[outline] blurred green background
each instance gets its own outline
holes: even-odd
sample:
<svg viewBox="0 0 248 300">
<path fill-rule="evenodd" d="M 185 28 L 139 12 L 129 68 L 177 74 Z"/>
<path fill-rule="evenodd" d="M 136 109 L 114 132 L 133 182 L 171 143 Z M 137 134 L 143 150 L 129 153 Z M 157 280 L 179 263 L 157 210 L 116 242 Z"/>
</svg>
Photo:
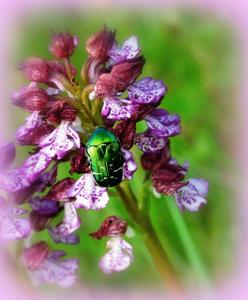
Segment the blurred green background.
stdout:
<svg viewBox="0 0 248 300">
<path fill-rule="evenodd" d="M 185 282 L 193 283 L 197 275 L 193 266 L 198 264 L 197 260 L 201 260 L 201 266 L 211 279 L 221 278 L 232 266 L 230 262 L 233 250 L 234 222 L 235 210 L 229 175 L 232 169 L 232 162 L 229 145 L 227 121 L 232 112 L 232 97 L 234 86 L 233 76 L 234 72 L 233 63 L 234 54 L 232 33 L 226 24 L 223 24 L 213 17 L 202 13 L 185 11 L 171 11 L 158 13 L 119 11 L 97 13 L 92 11 L 80 12 L 61 12 L 57 11 L 35 15 L 23 21 L 16 40 L 16 47 L 13 53 L 13 60 L 16 64 L 29 56 L 38 56 L 51 59 L 48 46 L 52 32 L 67 30 L 79 37 L 80 43 L 72 59 L 79 72 L 86 57 L 84 46 L 87 37 L 102 28 L 104 24 L 117 31 L 117 39 L 121 43 L 131 35 L 136 35 L 139 39 L 146 62 L 142 76 L 151 76 L 157 79 L 161 79 L 168 85 L 169 90 L 161 106 L 170 112 L 180 114 L 182 122 L 182 134 L 172 139 L 172 154 L 181 163 L 188 161 L 190 165 L 188 177 L 201 177 L 209 180 L 209 188 L 208 204 L 197 213 L 183 212 L 180 226 L 174 222 L 178 217 L 174 207 L 174 199 L 169 197 L 156 198 L 150 193 L 149 206 L 152 222 L 167 252 L 179 275 Z M 54 245 L 47 233 L 39 233 L 34 240 L 44 239 L 57 249 L 63 248 L 70 257 L 80 258 L 80 281 L 85 285 L 94 287 L 98 286 L 121 287 L 153 286 L 161 283 L 159 275 L 141 238 L 137 232 L 127 240 L 133 245 L 135 260 L 131 267 L 122 273 L 105 276 L 98 268 L 98 261 L 104 253 L 106 240 L 97 241 L 90 238 L 88 233 L 96 230 L 106 216 L 115 214 L 126 218 L 133 225 L 120 199 L 113 195 L 108 205 L 103 211 L 81 211 L 82 225 L 78 232 L 82 242 L 78 245 Z M 133 184 L 138 197 L 142 194 L 143 186 L 142 182 L 144 175 L 141 168 L 134 177 Z M 23 123 L 23 114 L 17 108 L 12 108 L 11 114 L 16 120 L 14 127 Z M 13 83 L 16 89 L 25 82 L 21 74 L 14 70 Z M 195 252 L 189 253 L 191 249 L 185 248 L 189 234 L 198 258 L 194 261 Z M 68 167 L 65 163 L 60 169 L 59 178 L 66 176 Z M 27 149 L 21 149 L 20 159 L 27 155 Z M 141 154 L 136 151 L 137 157 Z"/>
</svg>

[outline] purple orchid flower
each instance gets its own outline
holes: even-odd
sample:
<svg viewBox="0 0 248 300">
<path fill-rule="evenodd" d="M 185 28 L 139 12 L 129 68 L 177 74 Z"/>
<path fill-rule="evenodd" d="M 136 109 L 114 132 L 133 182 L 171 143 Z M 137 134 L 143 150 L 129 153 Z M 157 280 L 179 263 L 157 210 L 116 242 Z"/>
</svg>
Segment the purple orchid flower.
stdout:
<svg viewBox="0 0 248 300">
<path fill-rule="evenodd" d="M 207 203 L 206 196 L 208 192 L 208 182 L 203 179 L 199 179 L 193 178 L 188 180 L 188 185 L 184 186 L 175 192 L 175 196 L 178 207 L 182 210 L 186 209 L 190 211 L 198 211 L 201 207 Z"/>
<path fill-rule="evenodd" d="M 118 236 L 119 237 L 114 237 L 109 240 L 106 247 L 108 251 L 101 259 L 99 265 L 100 269 L 106 274 L 110 274 L 114 272 L 119 272 L 124 270 L 129 267 L 133 260 L 132 247 L 131 245 L 120 237 Z"/>
<path fill-rule="evenodd" d="M 130 119 L 134 111 L 137 106 L 132 104 L 132 101 L 125 99 L 120 99 L 112 97 L 108 98 L 104 98 L 104 103 L 102 109 L 102 116 L 110 120 L 125 120 Z"/>
<path fill-rule="evenodd" d="M 46 137 L 40 142 L 39 147 L 41 148 L 40 153 L 41 153 L 51 159 L 57 157 L 58 160 L 62 159 L 68 152 L 74 148 L 75 145 L 79 150 L 80 146 L 80 138 L 77 132 L 73 130 L 70 126 L 70 123 L 67 121 L 62 121 L 61 123 L 50 135 Z"/>
<path fill-rule="evenodd" d="M 146 77 L 136 82 L 128 88 L 128 95 L 131 100 L 136 103 L 143 104 L 158 104 L 162 99 L 166 93 L 167 92 L 167 88 L 161 80 L 156 80 L 150 77 Z"/>
<path fill-rule="evenodd" d="M 135 142 L 139 149 L 143 151 L 144 152 L 153 152 L 161 150 L 165 148 L 167 143 L 167 138 L 161 137 L 156 136 L 153 131 L 149 130 L 144 131 L 146 132 L 136 134 L 135 141 Z"/>
<path fill-rule="evenodd" d="M 76 199 L 73 203 L 76 208 L 81 208 L 88 209 L 99 210 L 105 207 L 108 203 L 109 199 L 106 188 L 98 186 L 95 182 L 94 177 L 89 173 L 82 175 L 79 180 L 76 181 L 72 187 L 68 190 L 67 194 L 68 198 L 75 197 Z"/>
<path fill-rule="evenodd" d="M 154 134 L 155 135 L 159 137 L 171 137 L 179 134 L 180 132 L 180 119 L 178 115 L 173 115 L 169 114 L 166 110 L 162 109 L 154 109 L 152 112 L 145 117 L 148 127 Z"/>
</svg>

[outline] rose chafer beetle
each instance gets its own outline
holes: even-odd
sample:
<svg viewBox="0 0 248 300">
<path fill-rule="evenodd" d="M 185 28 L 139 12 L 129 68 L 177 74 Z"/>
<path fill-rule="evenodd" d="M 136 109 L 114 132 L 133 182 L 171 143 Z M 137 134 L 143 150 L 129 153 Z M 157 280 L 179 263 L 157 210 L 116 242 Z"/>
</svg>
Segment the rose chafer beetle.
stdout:
<svg viewBox="0 0 248 300">
<path fill-rule="evenodd" d="M 110 131 L 103 127 L 99 127 L 93 132 L 88 141 L 86 145 L 86 150 L 87 154 L 91 167 L 92 173 L 98 185 L 105 187 L 115 186 L 121 182 L 123 177 L 123 169 L 124 159 L 123 155 L 121 151 L 121 146 L 119 141 L 113 132 Z"/>
</svg>

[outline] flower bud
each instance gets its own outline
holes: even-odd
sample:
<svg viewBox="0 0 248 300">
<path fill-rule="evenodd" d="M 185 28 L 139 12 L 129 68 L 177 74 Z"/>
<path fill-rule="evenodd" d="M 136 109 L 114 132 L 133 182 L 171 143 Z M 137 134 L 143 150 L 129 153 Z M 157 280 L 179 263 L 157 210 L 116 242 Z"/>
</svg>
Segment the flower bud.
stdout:
<svg viewBox="0 0 248 300">
<path fill-rule="evenodd" d="M 124 121 L 121 121 L 113 130 L 116 135 L 118 138 L 121 144 L 122 148 L 127 149 L 129 149 L 133 147 L 136 130 L 136 122 L 135 122 L 131 120 Z"/>
<path fill-rule="evenodd" d="M 28 80 L 36 82 L 40 82 L 44 83 L 47 82 L 49 75 L 49 66 L 45 60 L 37 57 L 32 57 L 28 59 L 21 65 L 21 69 Z"/>
<path fill-rule="evenodd" d="M 98 58 L 101 62 L 105 62 L 109 59 L 108 53 L 109 51 L 112 47 L 115 42 L 115 32 L 109 30 L 105 28 L 105 29 L 101 31 L 96 33 L 89 37 L 86 43 L 86 48 L 89 55 L 91 57 L 94 59 L 98 60 Z"/>
<path fill-rule="evenodd" d="M 24 87 L 18 92 L 14 93 L 12 100 L 13 100 L 13 104 L 26 110 L 30 112 L 39 111 L 43 109 L 46 105 L 48 101 L 48 96 L 46 92 L 42 89 L 37 87 Z"/>
<path fill-rule="evenodd" d="M 52 37 L 52 41 L 49 47 L 49 49 L 53 55 L 57 58 L 69 58 L 73 53 L 75 49 L 78 44 L 78 40 L 77 38 L 70 35 L 70 34 L 66 32 L 64 33 L 54 34 Z"/>
<path fill-rule="evenodd" d="M 104 222 L 102 224 L 99 230 L 95 232 L 90 234 L 90 236 L 97 239 L 101 239 L 103 237 L 109 237 L 122 236 L 126 233 L 127 227 L 128 225 L 126 221 L 116 216 L 111 216 L 107 218 L 106 218 Z"/>
<path fill-rule="evenodd" d="M 111 72 L 100 75 L 100 76 L 96 84 L 96 95 L 100 97 L 107 96 L 115 96 L 118 92 L 122 92 L 130 85 L 135 81 L 137 77 L 141 74 L 143 66 L 145 62 L 143 56 L 138 57 L 116 65 L 112 68 Z"/>
<path fill-rule="evenodd" d="M 47 243 L 43 241 L 42 241 L 33 245 L 29 248 L 24 250 L 24 251 L 21 258 L 23 264 L 28 271 L 34 271 L 38 269 L 42 263 L 47 257 L 50 251 L 50 249 Z"/>
<path fill-rule="evenodd" d="M 46 114 L 46 120 L 54 124 L 60 124 L 62 120 L 73 122 L 76 118 L 76 113 L 77 113 L 76 109 L 69 105 L 66 101 L 62 100 L 58 100 L 56 101 L 51 103 L 51 105 L 49 109 Z"/>
<path fill-rule="evenodd" d="M 81 174 L 84 173 L 88 173 L 90 170 L 89 164 L 87 159 L 85 147 L 81 147 L 77 152 L 72 158 L 70 162 L 71 168 L 70 173 L 77 173 Z"/>
</svg>

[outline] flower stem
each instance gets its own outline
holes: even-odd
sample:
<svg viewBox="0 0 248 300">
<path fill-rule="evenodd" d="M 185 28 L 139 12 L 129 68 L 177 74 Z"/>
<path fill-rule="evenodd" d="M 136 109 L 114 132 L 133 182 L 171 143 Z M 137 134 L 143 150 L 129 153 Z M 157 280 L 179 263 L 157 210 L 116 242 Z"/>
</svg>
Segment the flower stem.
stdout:
<svg viewBox="0 0 248 300">
<path fill-rule="evenodd" d="M 184 249 L 185 249 L 186 254 L 194 272 L 200 282 L 207 284 L 209 281 L 208 275 L 206 271 L 206 269 L 194 243 L 189 233 L 188 229 L 181 212 L 179 210 L 175 203 L 171 201 L 167 201 L 168 208 L 175 226 Z"/>
<path fill-rule="evenodd" d="M 124 181 L 118 186 L 116 188 L 119 194 L 122 199 L 127 210 L 132 218 L 140 228 L 142 233 L 143 239 L 149 251 L 158 270 L 162 277 L 165 281 L 166 287 L 172 292 L 178 292 L 182 293 L 182 286 L 178 279 L 177 275 L 166 254 L 158 238 L 153 226 L 147 213 L 139 209 L 137 199 L 129 185 L 127 181 Z"/>
</svg>

